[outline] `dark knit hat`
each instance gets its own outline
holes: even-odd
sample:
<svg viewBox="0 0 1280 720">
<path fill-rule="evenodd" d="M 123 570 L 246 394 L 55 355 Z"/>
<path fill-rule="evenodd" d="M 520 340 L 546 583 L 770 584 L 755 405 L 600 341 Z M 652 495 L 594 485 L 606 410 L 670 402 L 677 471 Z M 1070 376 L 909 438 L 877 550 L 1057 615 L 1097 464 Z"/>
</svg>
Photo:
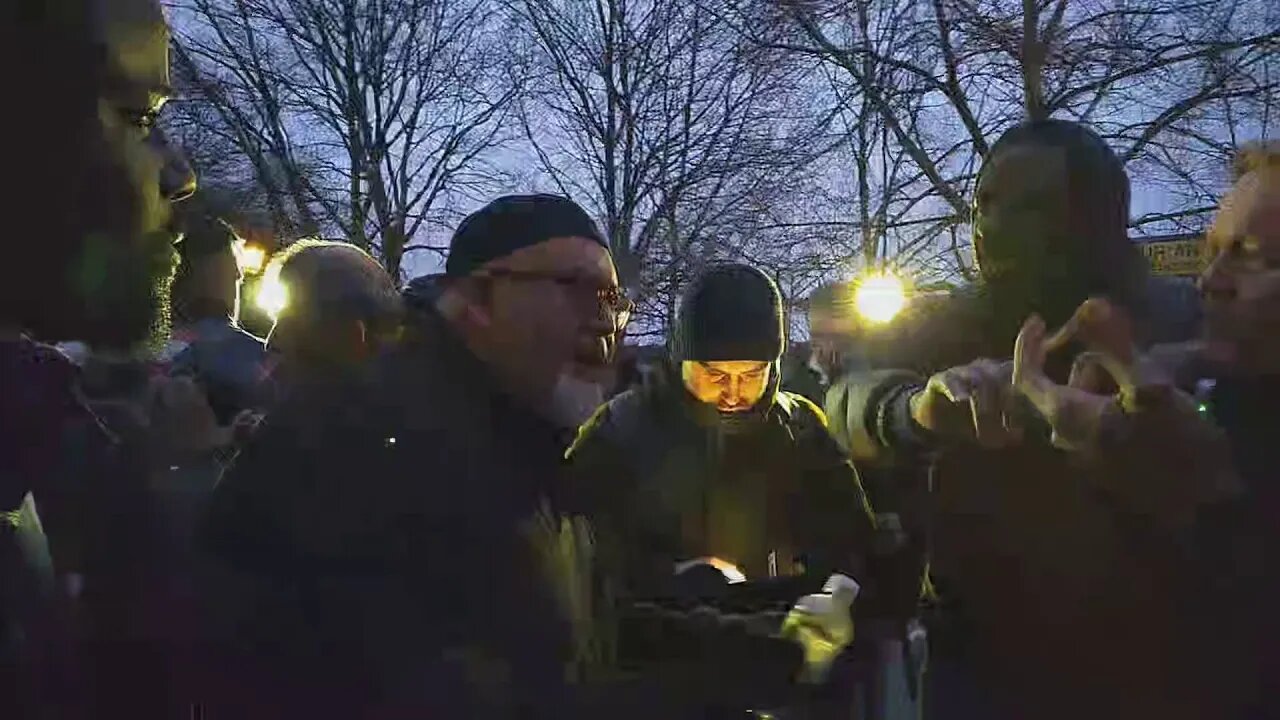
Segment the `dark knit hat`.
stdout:
<svg viewBox="0 0 1280 720">
<path fill-rule="evenodd" d="M 446 275 L 454 278 L 467 276 L 486 263 L 524 248 L 558 237 L 579 237 L 595 241 L 608 250 L 608 245 L 592 220 L 581 207 L 566 197 L 548 194 L 501 196 L 465 218 L 453 235 L 446 264 Z"/>
<path fill-rule="evenodd" d="M 727 264 L 708 269 L 687 289 L 681 301 L 675 326 L 671 336 L 671 356 L 674 361 L 776 361 L 783 353 L 785 342 L 781 295 L 775 283 L 761 270 L 745 264 Z"/>
</svg>

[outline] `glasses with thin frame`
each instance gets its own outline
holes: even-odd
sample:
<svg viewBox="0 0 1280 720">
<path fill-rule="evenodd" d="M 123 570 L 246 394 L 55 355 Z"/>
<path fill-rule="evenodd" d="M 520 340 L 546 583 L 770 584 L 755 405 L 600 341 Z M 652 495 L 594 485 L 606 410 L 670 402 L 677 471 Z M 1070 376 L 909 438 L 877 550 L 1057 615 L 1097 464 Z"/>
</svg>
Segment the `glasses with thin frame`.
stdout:
<svg viewBox="0 0 1280 720">
<path fill-rule="evenodd" d="M 601 285 L 598 281 L 580 274 L 537 270 L 522 270 L 506 268 L 493 268 L 485 271 L 484 276 L 495 278 L 504 278 L 517 281 L 550 282 L 562 287 L 582 308 L 598 313 L 601 308 L 608 309 L 614 316 L 619 327 L 626 326 L 635 306 L 624 289 L 616 285 Z"/>
</svg>

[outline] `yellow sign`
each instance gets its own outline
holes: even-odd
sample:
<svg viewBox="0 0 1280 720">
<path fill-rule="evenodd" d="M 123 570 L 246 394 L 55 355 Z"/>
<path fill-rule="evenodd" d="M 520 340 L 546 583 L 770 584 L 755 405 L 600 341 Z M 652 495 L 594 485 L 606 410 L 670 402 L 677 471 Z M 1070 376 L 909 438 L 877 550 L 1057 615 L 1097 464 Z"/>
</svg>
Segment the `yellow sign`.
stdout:
<svg viewBox="0 0 1280 720">
<path fill-rule="evenodd" d="M 1197 276 L 1207 267 L 1207 257 L 1205 245 L 1201 239 L 1186 240 L 1142 243 L 1140 249 L 1150 264 L 1152 273 L 1156 275 L 1187 276 Z"/>
</svg>

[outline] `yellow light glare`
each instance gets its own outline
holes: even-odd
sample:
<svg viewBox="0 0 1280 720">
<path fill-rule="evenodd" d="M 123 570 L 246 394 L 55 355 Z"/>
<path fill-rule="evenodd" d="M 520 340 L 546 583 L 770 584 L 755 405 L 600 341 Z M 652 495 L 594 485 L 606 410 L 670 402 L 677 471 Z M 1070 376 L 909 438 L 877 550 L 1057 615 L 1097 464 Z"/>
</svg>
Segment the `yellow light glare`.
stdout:
<svg viewBox="0 0 1280 720">
<path fill-rule="evenodd" d="M 287 289 L 279 276 L 278 268 L 273 267 L 260 279 L 255 299 L 257 305 L 274 321 L 288 304 L 288 294 Z"/>
<path fill-rule="evenodd" d="M 246 274 L 257 274 L 261 272 L 265 264 L 267 256 L 265 249 L 257 245 L 250 245 L 241 240 L 237 242 L 237 259 L 242 272 Z"/>
<path fill-rule="evenodd" d="M 854 304 L 859 316 L 874 324 L 883 324 L 892 321 L 906 304 L 906 289 L 902 280 L 889 271 L 870 273 L 857 282 L 854 297 Z"/>
<path fill-rule="evenodd" d="M 707 565 L 719 571 L 728 584 L 737 584 L 746 582 L 746 578 L 740 569 L 731 563 L 722 559 L 714 557 L 700 557 L 692 560 L 676 563 L 675 570 L 677 575 L 699 565 Z"/>
</svg>

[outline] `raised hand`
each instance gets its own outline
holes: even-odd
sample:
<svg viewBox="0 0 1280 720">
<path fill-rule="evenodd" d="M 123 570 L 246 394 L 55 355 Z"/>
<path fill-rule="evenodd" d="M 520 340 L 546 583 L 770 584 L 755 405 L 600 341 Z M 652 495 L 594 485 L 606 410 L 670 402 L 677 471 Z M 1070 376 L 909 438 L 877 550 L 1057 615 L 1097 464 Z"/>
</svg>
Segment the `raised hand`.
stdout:
<svg viewBox="0 0 1280 720">
<path fill-rule="evenodd" d="M 1066 324 L 1049 336 L 1043 321 L 1037 316 L 1030 317 L 1024 324 L 1015 343 L 1013 386 L 1027 398 L 1052 427 L 1054 445 L 1070 449 L 1087 449 L 1096 443 L 1108 409 L 1118 400 L 1122 410 L 1133 411 L 1139 402 L 1140 388 L 1166 384 L 1167 378 L 1141 356 L 1137 349 L 1132 320 L 1126 312 L 1101 298 L 1091 298 L 1081 305 Z M 1079 341 L 1088 349 L 1074 361 L 1068 385 L 1062 386 L 1049 379 L 1043 371 L 1047 354 L 1062 348 L 1072 341 Z"/>
<path fill-rule="evenodd" d="M 1088 455 L 1108 472 L 1093 473 L 1093 480 L 1133 511 L 1155 518 L 1169 527 L 1184 527 L 1195 521 L 1197 509 L 1205 504 L 1239 496 L 1243 489 L 1233 468 L 1230 446 L 1223 435 L 1200 417 L 1191 398 L 1174 388 L 1168 362 L 1146 357 L 1137 351 L 1131 322 L 1126 313 L 1103 300 L 1093 299 L 1081 305 L 1070 321 L 1049 338 L 1043 321 L 1034 315 L 1025 322 L 1015 345 L 1013 383 L 1052 427 L 1054 445 Z M 1068 385 L 1058 385 L 1043 374 L 1046 354 L 1078 338 L 1089 350 L 1076 359 Z"/>
<path fill-rule="evenodd" d="M 1040 317 L 1033 315 L 1024 323 L 1015 344 L 1012 379 L 1013 388 L 1025 396 L 1052 428 L 1052 442 L 1056 446 L 1068 449 L 1082 449 L 1093 445 L 1100 430 L 1104 413 L 1113 398 L 1083 388 L 1084 383 L 1101 384 L 1096 368 L 1091 365 L 1088 370 L 1072 368 L 1075 382 L 1065 386 L 1058 385 L 1045 374 L 1044 367 L 1049 348 L 1046 326 Z"/>
<path fill-rule="evenodd" d="M 922 427 L 944 438 L 955 440 L 972 440 L 987 448 L 1007 447 L 1021 441 L 1021 428 L 1012 420 L 1014 395 L 1010 381 L 1014 364 L 980 359 L 968 364 L 949 369 L 931 376 L 925 389 L 911 399 L 912 418 Z"/>
</svg>

